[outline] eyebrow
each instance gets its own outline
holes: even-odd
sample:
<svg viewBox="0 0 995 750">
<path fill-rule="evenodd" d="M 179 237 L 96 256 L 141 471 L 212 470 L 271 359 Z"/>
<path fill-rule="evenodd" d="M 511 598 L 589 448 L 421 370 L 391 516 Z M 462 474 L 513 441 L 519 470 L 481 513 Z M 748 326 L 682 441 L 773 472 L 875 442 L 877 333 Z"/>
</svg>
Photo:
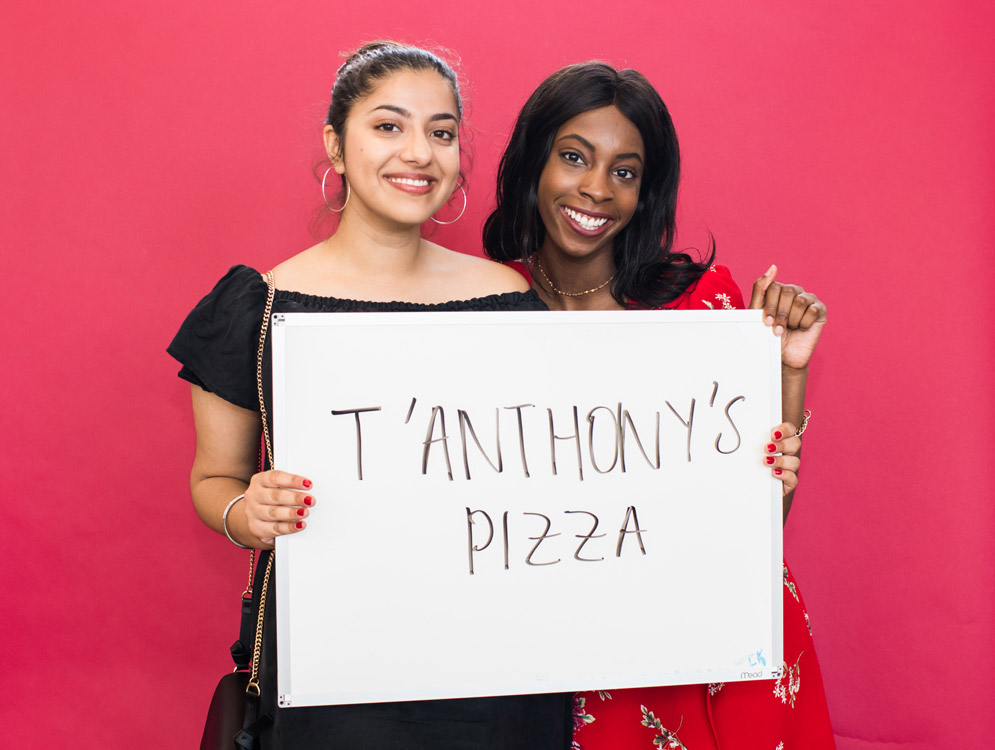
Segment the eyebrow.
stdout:
<svg viewBox="0 0 995 750">
<path fill-rule="evenodd" d="M 578 141 L 588 149 L 593 152 L 598 150 L 591 142 L 579 135 L 571 133 L 572 134 L 566 134 L 557 139 L 560 141 L 567 139 L 574 139 Z M 635 152 L 630 153 L 624 153 L 615 155 L 614 159 L 633 159 L 638 160 L 642 165 L 643 159 L 641 155 Z"/>
<path fill-rule="evenodd" d="M 408 119 L 412 119 L 412 113 L 406 109 L 395 105 L 383 104 L 374 108 L 371 112 L 379 110 L 386 110 L 397 114 Z M 443 112 L 432 115 L 428 120 L 432 122 L 446 120 L 458 121 L 456 116 L 450 113 Z"/>
</svg>

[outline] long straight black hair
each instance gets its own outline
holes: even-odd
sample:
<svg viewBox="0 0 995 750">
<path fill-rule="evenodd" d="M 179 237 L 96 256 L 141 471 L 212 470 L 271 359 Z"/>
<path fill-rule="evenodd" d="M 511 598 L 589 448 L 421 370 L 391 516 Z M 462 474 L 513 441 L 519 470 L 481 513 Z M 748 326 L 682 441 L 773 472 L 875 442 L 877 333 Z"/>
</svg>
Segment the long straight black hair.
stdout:
<svg viewBox="0 0 995 750">
<path fill-rule="evenodd" d="M 565 67 L 542 82 L 521 110 L 498 170 L 497 205 L 484 224 L 483 243 L 487 256 L 502 262 L 520 260 L 531 268 L 545 238 L 545 228 L 538 210 L 538 182 L 551 152 L 556 133 L 563 124 L 584 112 L 613 105 L 640 131 L 646 156 L 637 208 L 629 224 L 614 239 L 613 254 L 616 271 L 611 287 L 613 297 L 621 304 L 657 308 L 671 302 L 695 284 L 714 259 L 714 241 L 710 245 L 708 259 L 698 264 L 687 253 L 672 252 L 681 157 L 676 134 L 670 114 L 658 93 L 642 74 L 632 69 L 618 70 L 602 62 L 586 62 Z"/>
</svg>

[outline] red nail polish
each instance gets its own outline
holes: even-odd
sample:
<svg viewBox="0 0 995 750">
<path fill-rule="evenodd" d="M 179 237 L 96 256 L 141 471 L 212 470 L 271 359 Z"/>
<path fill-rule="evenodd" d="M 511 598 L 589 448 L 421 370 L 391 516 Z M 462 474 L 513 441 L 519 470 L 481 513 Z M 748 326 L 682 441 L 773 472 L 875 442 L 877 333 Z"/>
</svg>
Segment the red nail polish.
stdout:
<svg viewBox="0 0 995 750">
<path fill-rule="evenodd" d="M 303 517 L 305 514 L 305 509 L 301 508 L 300 508 L 296 510 L 297 515 Z"/>
<path fill-rule="evenodd" d="M 302 482 L 303 488 L 308 489 L 312 487 L 312 483 L 309 479 L 304 479 Z"/>
<path fill-rule="evenodd" d="M 783 473 L 781 469 L 774 469 L 774 474 L 778 476 L 782 475 L 782 473 Z"/>
<path fill-rule="evenodd" d="M 771 456 L 766 456 L 765 460 L 768 465 L 773 465 L 775 462 L 775 457 Z"/>
<path fill-rule="evenodd" d="M 310 496 L 305 496 L 303 500 L 303 503 L 305 506 L 309 506 L 313 505 L 314 501 L 312 497 Z"/>
<path fill-rule="evenodd" d="M 304 527 L 304 522 L 297 522 L 295 525 L 297 529 L 303 529 Z"/>
<path fill-rule="evenodd" d="M 774 438 L 775 440 L 779 440 L 783 437 L 783 433 L 779 430 L 774 431 Z"/>
</svg>

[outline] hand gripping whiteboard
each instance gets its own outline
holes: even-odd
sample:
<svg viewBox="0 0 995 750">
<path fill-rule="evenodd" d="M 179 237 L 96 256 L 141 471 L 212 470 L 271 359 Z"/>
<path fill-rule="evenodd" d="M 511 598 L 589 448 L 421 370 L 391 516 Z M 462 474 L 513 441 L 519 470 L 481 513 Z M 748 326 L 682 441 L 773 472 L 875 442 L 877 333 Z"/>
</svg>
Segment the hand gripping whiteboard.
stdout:
<svg viewBox="0 0 995 750">
<path fill-rule="evenodd" d="M 780 417 L 779 343 L 755 311 L 629 311 L 621 312 L 468 312 L 277 314 L 273 320 L 275 466 L 313 479 L 316 503 L 303 533 L 277 538 L 278 694 L 283 707 L 601 689 L 772 678 L 782 664 L 782 571 L 781 488 L 762 461 L 763 448 Z"/>
</svg>

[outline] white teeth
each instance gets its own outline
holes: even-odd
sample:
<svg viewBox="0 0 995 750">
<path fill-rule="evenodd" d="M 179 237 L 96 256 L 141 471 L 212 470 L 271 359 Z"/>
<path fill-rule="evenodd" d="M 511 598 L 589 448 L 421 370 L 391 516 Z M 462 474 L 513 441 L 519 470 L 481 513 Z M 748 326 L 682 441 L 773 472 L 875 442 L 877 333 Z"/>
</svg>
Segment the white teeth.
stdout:
<svg viewBox="0 0 995 750">
<path fill-rule="evenodd" d="M 387 179 L 392 182 L 407 185 L 423 187 L 430 184 L 428 180 L 419 180 L 406 178 L 388 177 Z"/>
<path fill-rule="evenodd" d="M 592 217 L 582 213 L 578 212 L 564 206 L 564 210 L 567 215 L 587 230 L 597 229 L 607 223 L 609 219 L 604 217 L 598 218 Z"/>
</svg>

